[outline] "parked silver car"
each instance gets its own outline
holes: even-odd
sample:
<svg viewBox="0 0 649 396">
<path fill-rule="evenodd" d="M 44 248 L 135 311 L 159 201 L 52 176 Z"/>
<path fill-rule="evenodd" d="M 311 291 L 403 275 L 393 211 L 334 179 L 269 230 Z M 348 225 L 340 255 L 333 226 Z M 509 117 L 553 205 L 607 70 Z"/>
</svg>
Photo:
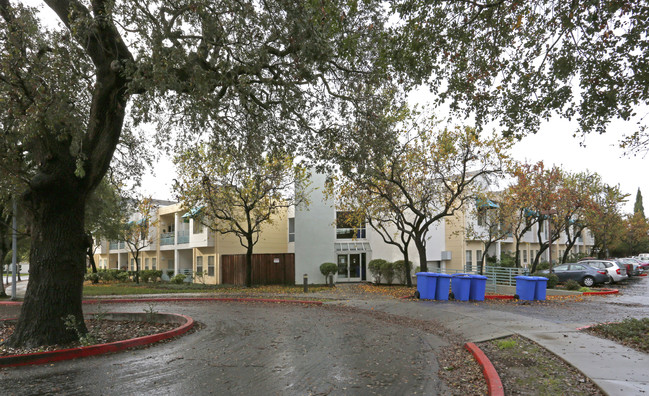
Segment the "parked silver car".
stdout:
<svg viewBox="0 0 649 396">
<path fill-rule="evenodd" d="M 580 263 L 584 263 L 592 267 L 597 269 L 606 270 L 611 284 L 627 278 L 627 272 L 625 267 L 619 265 L 616 261 L 610 260 L 600 260 L 589 259 L 580 261 Z"/>
</svg>

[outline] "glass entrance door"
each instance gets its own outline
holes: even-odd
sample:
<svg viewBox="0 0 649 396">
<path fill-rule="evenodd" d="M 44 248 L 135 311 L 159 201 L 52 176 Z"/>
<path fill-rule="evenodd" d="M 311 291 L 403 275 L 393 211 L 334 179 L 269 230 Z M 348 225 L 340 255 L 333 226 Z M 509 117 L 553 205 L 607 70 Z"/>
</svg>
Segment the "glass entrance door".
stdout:
<svg viewBox="0 0 649 396">
<path fill-rule="evenodd" d="M 365 280 L 366 268 L 366 253 L 353 253 L 351 254 L 338 254 L 337 258 L 338 270 L 338 281 L 358 281 Z"/>
</svg>

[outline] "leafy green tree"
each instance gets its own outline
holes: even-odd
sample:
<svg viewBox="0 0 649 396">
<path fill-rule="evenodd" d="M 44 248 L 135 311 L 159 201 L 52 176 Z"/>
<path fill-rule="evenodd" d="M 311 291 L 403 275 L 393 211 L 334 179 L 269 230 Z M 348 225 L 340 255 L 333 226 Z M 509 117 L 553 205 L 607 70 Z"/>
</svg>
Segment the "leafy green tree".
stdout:
<svg viewBox="0 0 649 396">
<path fill-rule="evenodd" d="M 634 205 L 634 213 L 640 213 L 641 217 L 645 217 L 644 211 L 642 194 L 641 193 L 640 189 L 639 187 L 636 195 L 636 199 Z"/>
<path fill-rule="evenodd" d="M 158 237 L 157 230 L 159 219 L 157 213 L 157 204 L 149 197 L 145 197 L 137 200 L 128 200 L 126 204 L 119 213 L 123 216 L 120 230 L 118 236 L 118 240 L 123 241 L 130 252 L 135 268 L 135 280 L 139 285 L 140 269 L 140 260 L 139 256 L 141 251 L 153 244 Z"/>
<path fill-rule="evenodd" d="M 418 122 L 406 114 L 404 118 L 395 117 L 393 135 L 398 137 L 388 148 L 383 141 L 368 142 L 374 151 L 368 155 L 340 156 L 338 160 L 343 177 L 348 179 L 347 184 L 366 196 L 362 207 L 367 207 L 376 200 L 378 207 L 388 207 L 393 226 L 399 227 L 400 232 L 411 236 L 418 252 L 421 271 L 427 272 L 426 242 L 428 231 L 432 225 L 446 217 L 452 216 L 464 207 L 467 202 L 475 202 L 478 193 L 485 188 L 490 178 L 503 172 L 506 164 L 509 141 L 500 137 L 481 137 L 474 128 L 460 127 L 439 129 L 432 117 Z M 405 127 L 396 127 L 401 120 L 412 122 Z M 355 194 L 351 194 L 352 201 L 345 206 L 354 208 L 353 198 Z M 338 150 L 346 153 L 346 147 Z M 346 194 L 341 194 L 342 199 L 346 199 Z"/>
<path fill-rule="evenodd" d="M 621 193 L 619 186 L 613 186 L 605 185 L 602 189 L 593 199 L 594 204 L 586 214 L 586 222 L 593 237 L 593 245 L 591 251 L 591 255 L 596 255 L 601 258 L 610 257 L 610 253 L 619 242 L 624 227 L 621 206 L 629 195 Z"/>
<path fill-rule="evenodd" d="M 200 217 L 194 217 L 194 221 L 200 221 L 214 232 L 235 235 L 246 250 L 246 286 L 252 286 L 252 258 L 254 247 L 259 240 L 262 226 L 272 224 L 281 215 L 283 209 L 308 202 L 308 174 L 304 168 L 294 164 L 294 158 L 282 151 L 265 152 L 263 148 L 247 145 L 244 140 L 237 143 L 233 142 L 227 147 L 218 147 L 208 144 L 202 144 L 176 157 L 175 162 L 179 176 L 174 189 L 183 205 L 188 210 L 200 208 Z M 302 187 L 293 189 L 297 185 Z"/>
<path fill-rule="evenodd" d="M 649 102 L 649 92 L 646 87 L 649 53 L 649 6 L 646 1 L 609 1 L 599 0 L 577 1 L 549 0 L 511 1 L 469 1 L 395 0 L 391 5 L 403 22 L 391 37 L 395 45 L 391 47 L 396 69 L 410 72 L 414 82 L 427 84 L 439 103 L 447 103 L 456 114 L 474 116 L 478 127 L 493 119 L 499 120 L 506 134 L 519 136 L 536 132 L 541 121 L 557 115 L 577 120 L 581 132 L 604 132 L 611 119 L 638 120 L 638 129 L 628 135 L 625 143 L 627 148 L 649 148 L 649 137 L 645 118 L 636 117 L 636 108 Z"/>
<path fill-rule="evenodd" d="M 139 141 L 126 138 L 136 123 L 161 120 L 157 141 L 163 142 L 172 128 L 182 131 L 183 141 L 204 131 L 209 123 L 217 133 L 227 134 L 233 114 L 251 112 L 285 126 L 275 140 L 288 142 L 293 136 L 322 138 L 335 135 L 332 111 L 343 120 L 354 108 L 343 104 L 370 97 L 368 87 L 386 82 L 379 48 L 384 41 L 384 11 L 380 3 L 329 2 L 325 3 L 268 1 L 262 3 L 200 0 L 187 6 L 168 1 L 112 1 L 46 0 L 47 7 L 57 15 L 61 27 L 47 28 L 40 25 L 34 10 L 7 0 L 0 0 L 0 127 L 0 172 L 21 187 L 19 196 L 29 218 L 34 244 L 31 253 L 31 277 L 16 330 L 7 342 L 15 346 L 62 344 L 77 338 L 77 332 L 67 329 L 61 318 L 73 315 L 85 333 L 80 299 L 88 245 L 84 211 L 91 192 L 98 186 L 115 158 L 131 165 L 139 156 L 119 143 Z M 131 166 L 122 174 L 142 172 L 142 167 Z M 133 123 L 124 123 L 128 111 Z"/>
</svg>

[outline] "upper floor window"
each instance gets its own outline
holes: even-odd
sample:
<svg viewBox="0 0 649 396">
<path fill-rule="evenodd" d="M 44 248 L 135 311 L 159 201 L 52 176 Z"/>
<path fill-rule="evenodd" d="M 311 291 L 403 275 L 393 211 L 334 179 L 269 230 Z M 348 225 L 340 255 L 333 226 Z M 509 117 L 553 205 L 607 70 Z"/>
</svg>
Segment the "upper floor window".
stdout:
<svg viewBox="0 0 649 396">
<path fill-rule="evenodd" d="M 288 221 L 288 242 L 294 242 L 295 240 L 295 218 L 289 218 Z"/>
<path fill-rule="evenodd" d="M 366 238 L 365 219 L 358 216 L 355 212 L 347 211 L 336 212 L 336 239 L 362 239 Z"/>
</svg>

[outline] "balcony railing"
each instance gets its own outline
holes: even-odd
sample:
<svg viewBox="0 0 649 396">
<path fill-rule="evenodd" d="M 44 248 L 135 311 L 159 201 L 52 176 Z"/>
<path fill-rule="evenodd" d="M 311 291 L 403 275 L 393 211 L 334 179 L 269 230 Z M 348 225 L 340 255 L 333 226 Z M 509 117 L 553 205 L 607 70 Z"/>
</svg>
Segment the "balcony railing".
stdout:
<svg viewBox="0 0 649 396">
<path fill-rule="evenodd" d="M 189 230 L 179 230 L 178 233 L 178 244 L 184 244 L 189 243 Z"/>
<path fill-rule="evenodd" d="M 160 245 L 174 245 L 175 241 L 174 232 L 170 232 L 166 233 L 162 233 L 161 236 L 160 241 Z"/>
<path fill-rule="evenodd" d="M 119 249 L 124 249 L 125 247 L 125 243 L 124 241 L 120 241 L 119 244 Z"/>
<path fill-rule="evenodd" d="M 116 241 L 110 241 L 109 244 L 109 249 L 112 250 L 117 250 L 118 248 L 118 242 Z"/>
</svg>

